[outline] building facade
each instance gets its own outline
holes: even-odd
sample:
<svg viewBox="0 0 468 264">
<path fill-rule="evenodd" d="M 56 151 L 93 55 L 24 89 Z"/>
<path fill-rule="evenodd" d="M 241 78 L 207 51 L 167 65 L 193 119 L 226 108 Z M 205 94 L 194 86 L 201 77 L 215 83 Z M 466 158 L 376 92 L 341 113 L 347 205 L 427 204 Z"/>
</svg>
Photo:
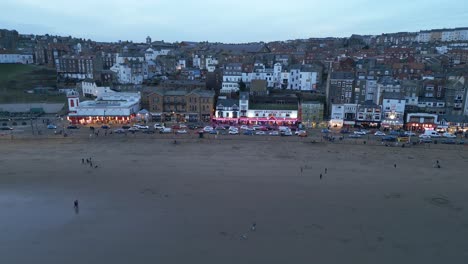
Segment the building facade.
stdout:
<svg viewBox="0 0 468 264">
<path fill-rule="evenodd" d="M 115 92 L 105 93 L 101 95 L 94 100 L 80 102 L 78 93 L 72 92 L 67 95 L 68 99 L 69 112 L 67 120 L 74 124 L 84 124 L 103 123 L 116 124 L 129 123 L 136 115 L 140 109 L 140 100 L 141 98 L 140 93 L 121 93 Z"/>
<path fill-rule="evenodd" d="M 196 89 L 192 91 L 180 90 L 168 90 L 160 89 L 149 94 L 148 97 L 149 110 L 155 121 L 168 122 L 172 121 L 183 122 L 210 122 L 213 113 L 214 101 L 215 94 L 214 91 Z"/>
<path fill-rule="evenodd" d="M 324 108 L 324 104 L 320 102 L 314 101 L 303 101 L 302 103 L 301 101 L 300 114 L 300 119 L 305 127 L 310 128 L 315 127 L 323 121 Z"/>
</svg>

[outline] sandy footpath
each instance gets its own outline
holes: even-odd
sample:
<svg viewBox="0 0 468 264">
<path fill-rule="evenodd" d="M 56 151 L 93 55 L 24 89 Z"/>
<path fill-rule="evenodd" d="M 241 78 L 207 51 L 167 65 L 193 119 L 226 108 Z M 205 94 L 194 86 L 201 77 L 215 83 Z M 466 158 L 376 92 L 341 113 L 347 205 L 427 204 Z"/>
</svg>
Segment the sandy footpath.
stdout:
<svg viewBox="0 0 468 264">
<path fill-rule="evenodd" d="M 313 144 L 304 142 L 222 141 L 208 143 L 186 142 L 175 145 L 169 140 L 134 140 L 130 138 L 101 141 L 72 140 L 0 141 L 0 263 L 266 263 L 468 263 L 468 151 L 465 147 L 451 150 L 354 145 Z M 92 157 L 94 168 L 81 163 L 81 158 Z M 75 198 L 80 204 L 78 215 L 73 208 Z M 257 225 L 255 231 L 249 230 L 254 221 Z M 442 168 L 434 168 L 438 159 Z"/>
</svg>

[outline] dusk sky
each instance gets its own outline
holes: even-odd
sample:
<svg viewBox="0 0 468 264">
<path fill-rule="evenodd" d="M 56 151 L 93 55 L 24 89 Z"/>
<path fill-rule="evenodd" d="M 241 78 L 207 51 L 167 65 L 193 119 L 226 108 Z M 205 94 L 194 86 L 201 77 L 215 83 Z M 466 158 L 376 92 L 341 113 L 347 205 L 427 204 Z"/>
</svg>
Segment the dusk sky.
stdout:
<svg viewBox="0 0 468 264">
<path fill-rule="evenodd" d="M 0 28 L 15 29 L 21 33 L 64 35 L 103 41 L 131 40 L 142 43 L 149 34 L 153 40 L 178 41 L 217 41 L 229 43 L 282 40 L 315 37 L 345 37 L 354 34 L 376 34 L 406 31 L 418 31 L 422 29 L 464 27 L 468 26 L 468 5 L 465 0 L 399 0 L 387 1 L 365 0 L 319 0 L 293 0 L 285 1 L 263 0 L 237 0 L 233 1 L 211 0 L 194 1 L 190 0 L 85 0 L 75 1 L 53 0 L 1 0 L 2 14 L 0 18 Z"/>
</svg>

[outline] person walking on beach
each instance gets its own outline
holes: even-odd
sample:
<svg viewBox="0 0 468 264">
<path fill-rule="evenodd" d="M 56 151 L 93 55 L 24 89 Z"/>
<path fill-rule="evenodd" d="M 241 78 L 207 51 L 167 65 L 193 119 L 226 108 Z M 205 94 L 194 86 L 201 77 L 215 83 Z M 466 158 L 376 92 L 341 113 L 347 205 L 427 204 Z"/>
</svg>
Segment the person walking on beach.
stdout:
<svg viewBox="0 0 468 264">
<path fill-rule="evenodd" d="M 74 203 L 74 209 L 76 214 L 80 213 L 79 212 L 79 207 L 78 200 L 75 200 Z"/>
</svg>

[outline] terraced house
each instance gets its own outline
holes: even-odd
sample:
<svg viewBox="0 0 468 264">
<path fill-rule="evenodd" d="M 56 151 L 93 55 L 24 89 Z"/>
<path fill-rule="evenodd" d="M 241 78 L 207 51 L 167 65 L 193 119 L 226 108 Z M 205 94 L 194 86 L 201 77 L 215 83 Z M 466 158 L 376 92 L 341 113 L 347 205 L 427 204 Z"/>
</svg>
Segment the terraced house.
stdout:
<svg viewBox="0 0 468 264">
<path fill-rule="evenodd" d="M 173 90 L 158 89 L 148 95 L 149 110 L 154 120 L 160 122 L 168 122 L 172 121 L 183 122 L 197 122 L 201 121 L 206 122 L 210 122 L 213 112 L 215 91 L 212 91 L 197 89 L 189 91 L 179 89 Z"/>
</svg>

